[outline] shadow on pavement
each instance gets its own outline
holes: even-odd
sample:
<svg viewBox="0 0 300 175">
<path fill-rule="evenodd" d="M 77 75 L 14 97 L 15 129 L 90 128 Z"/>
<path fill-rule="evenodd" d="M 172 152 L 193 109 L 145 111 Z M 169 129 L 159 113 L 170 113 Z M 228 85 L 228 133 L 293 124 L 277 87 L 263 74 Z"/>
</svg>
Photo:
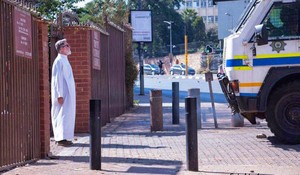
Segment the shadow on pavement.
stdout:
<svg viewBox="0 0 300 175">
<path fill-rule="evenodd" d="M 170 160 L 154 159 L 136 158 L 122 157 L 102 157 L 102 162 L 109 163 L 132 163 L 144 165 L 158 165 L 167 166 L 182 165 L 182 163 L 181 161 L 173 160 L 174 161 Z"/>
<path fill-rule="evenodd" d="M 270 136 L 266 138 L 268 139 L 268 140 L 272 145 L 273 146 L 277 148 L 280 148 L 284 150 L 294 150 L 298 152 L 300 152 L 300 144 L 285 144 L 279 141 L 278 138 L 277 138 L 274 136 Z"/>
<path fill-rule="evenodd" d="M 135 135 L 147 137 L 175 137 L 183 135 L 185 135 L 185 132 L 181 132 L 177 130 L 177 131 L 172 132 L 172 131 L 169 132 L 165 130 L 161 131 L 153 132 L 148 131 L 150 132 L 130 132 L 132 133 L 126 132 L 122 132 L 108 133 L 101 136 L 120 135 L 118 136 L 122 135 L 135 136 Z M 184 131 L 183 129 L 182 131 Z"/>
<path fill-rule="evenodd" d="M 118 173 L 126 174 L 124 173 L 139 174 L 160 174 L 171 175 L 176 174 L 180 171 L 180 167 L 176 166 L 175 168 L 164 168 L 158 167 L 160 168 L 152 167 L 146 167 L 142 166 L 142 167 L 135 166 L 131 166 L 127 171 L 115 171 L 102 169 L 101 171 L 103 171 L 111 173 L 115 173 L 120 174 Z"/>
<path fill-rule="evenodd" d="M 131 173 L 144 174 L 171 174 L 169 175 L 176 174 L 180 169 L 178 167 L 174 168 L 163 168 L 147 167 L 142 167 L 132 166 L 128 169 L 127 173 Z"/>
<path fill-rule="evenodd" d="M 153 159 L 136 158 L 122 157 L 102 157 L 101 162 L 102 163 L 132 163 L 144 165 L 153 165 L 172 166 L 177 165 L 181 166 L 183 164 L 181 161 L 171 160 Z M 59 156 L 59 159 L 62 160 L 67 160 L 75 162 L 89 162 L 89 156 Z"/>
<path fill-rule="evenodd" d="M 144 149 L 148 148 L 153 149 L 166 148 L 166 146 L 162 146 L 152 147 L 144 145 L 133 145 L 117 144 L 102 144 L 102 146 L 100 147 L 105 148 L 115 148 L 130 149 Z"/>
<path fill-rule="evenodd" d="M 245 172 L 241 173 L 243 172 L 235 173 L 237 172 L 233 173 L 224 172 L 210 171 L 199 171 L 200 173 L 211 174 L 216 174 L 220 175 L 218 174 L 234 175 L 274 175 L 272 174 L 268 174 L 254 173 L 255 172 L 251 173 L 253 172 L 248 173 L 250 172 Z"/>
</svg>

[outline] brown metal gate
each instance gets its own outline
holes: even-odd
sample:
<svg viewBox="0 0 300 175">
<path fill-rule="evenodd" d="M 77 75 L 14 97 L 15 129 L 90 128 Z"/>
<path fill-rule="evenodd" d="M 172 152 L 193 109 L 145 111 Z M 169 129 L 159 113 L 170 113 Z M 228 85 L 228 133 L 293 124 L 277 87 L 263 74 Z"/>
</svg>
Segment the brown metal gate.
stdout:
<svg viewBox="0 0 300 175">
<path fill-rule="evenodd" d="M 109 86 L 109 114 L 110 118 L 113 118 L 118 116 L 124 113 L 126 108 L 125 79 L 125 61 L 124 38 L 124 31 L 122 28 L 118 27 L 112 23 L 109 22 L 107 26 L 107 31 L 109 34 L 109 57 L 108 64 L 109 70 L 108 68 Z"/>
<path fill-rule="evenodd" d="M 15 6 L 8 1 L 0 0 L 0 81 L 0 170 L 12 166 L 32 160 L 34 160 L 40 157 L 40 130 L 39 107 L 39 86 L 38 47 L 38 28 L 37 23 L 31 14 L 32 54 L 32 58 L 27 58 L 20 56 L 16 56 L 15 52 L 14 15 Z"/>
</svg>

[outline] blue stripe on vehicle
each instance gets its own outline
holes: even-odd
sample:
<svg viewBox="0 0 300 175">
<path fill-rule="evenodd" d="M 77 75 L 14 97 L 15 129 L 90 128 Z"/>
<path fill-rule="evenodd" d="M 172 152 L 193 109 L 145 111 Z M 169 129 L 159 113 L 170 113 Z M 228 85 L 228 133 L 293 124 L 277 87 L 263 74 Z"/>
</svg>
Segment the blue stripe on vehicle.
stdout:
<svg viewBox="0 0 300 175">
<path fill-rule="evenodd" d="M 256 97 L 257 95 L 257 93 L 240 93 L 240 96 L 251 97 Z"/>
<path fill-rule="evenodd" d="M 258 59 L 254 59 L 253 61 L 253 65 L 256 66 L 274 65 L 291 64 L 300 64 L 300 57 L 286 57 L 284 58 L 272 58 Z"/>
<path fill-rule="evenodd" d="M 241 59 L 228 59 L 230 60 L 226 60 L 226 67 L 232 67 L 239 66 L 243 66 L 243 60 Z"/>
<path fill-rule="evenodd" d="M 294 64 L 300 64 L 300 57 L 282 57 L 280 58 L 263 58 L 253 59 L 253 66 L 260 66 L 277 65 Z M 231 67 L 244 66 L 243 63 L 243 59 L 228 59 L 230 60 L 226 60 L 226 67 Z"/>
</svg>

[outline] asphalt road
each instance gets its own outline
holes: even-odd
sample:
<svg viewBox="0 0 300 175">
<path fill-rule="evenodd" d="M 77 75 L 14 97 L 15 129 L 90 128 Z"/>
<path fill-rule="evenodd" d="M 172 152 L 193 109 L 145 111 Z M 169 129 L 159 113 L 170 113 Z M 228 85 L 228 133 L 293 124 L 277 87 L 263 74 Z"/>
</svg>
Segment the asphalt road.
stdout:
<svg viewBox="0 0 300 175">
<path fill-rule="evenodd" d="M 211 101 L 208 82 L 205 81 L 204 76 L 204 75 L 200 74 L 202 75 L 187 76 L 175 75 L 145 75 L 144 78 L 144 93 L 148 93 L 152 89 L 161 89 L 163 94 L 168 97 L 172 97 L 172 82 L 179 82 L 179 86 L 180 96 L 182 99 L 186 97 L 188 93 L 187 94 L 188 89 L 195 88 L 200 88 L 200 97 L 202 102 L 209 102 Z M 227 103 L 227 102 L 221 89 L 219 83 L 215 74 L 214 75 L 214 79 L 211 83 L 212 85 L 212 89 L 214 96 L 214 101 L 218 103 Z M 138 78 L 135 85 L 135 92 L 139 92 L 140 94 L 140 79 L 138 76 Z"/>
</svg>

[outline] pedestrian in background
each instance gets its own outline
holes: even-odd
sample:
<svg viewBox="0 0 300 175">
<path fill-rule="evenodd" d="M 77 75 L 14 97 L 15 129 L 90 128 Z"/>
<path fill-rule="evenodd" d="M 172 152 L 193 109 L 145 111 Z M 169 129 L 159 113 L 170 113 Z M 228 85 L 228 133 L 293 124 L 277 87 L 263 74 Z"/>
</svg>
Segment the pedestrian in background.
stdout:
<svg viewBox="0 0 300 175">
<path fill-rule="evenodd" d="M 164 63 L 160 60 L 159 60 L 157 64 L 158 64 L 158 66 L 160 69 L 160 73 L 158 74 L 163 75 L 163 68 L 162 68 Z"/>
<path fill-rule="evenodd" d="M 69 44 L 68 44 L 66 39 L 63 39 L 56 42 L 55 47 L 58 53 L 58 54 L 53 64 L 52 70 L 51 85 L 51 99 L 52 101 L 51 116 L 54 138 L 56 142 L 59 146 L 69 146 L 73 144 L 72 139 L 74 138 L 75 118 L 76 104 L 76 100 L 75 83 L 73 75 L 72 68 L 68 60 L 68 57 L 71 53 L 71 49 Z"/>
</svg>

